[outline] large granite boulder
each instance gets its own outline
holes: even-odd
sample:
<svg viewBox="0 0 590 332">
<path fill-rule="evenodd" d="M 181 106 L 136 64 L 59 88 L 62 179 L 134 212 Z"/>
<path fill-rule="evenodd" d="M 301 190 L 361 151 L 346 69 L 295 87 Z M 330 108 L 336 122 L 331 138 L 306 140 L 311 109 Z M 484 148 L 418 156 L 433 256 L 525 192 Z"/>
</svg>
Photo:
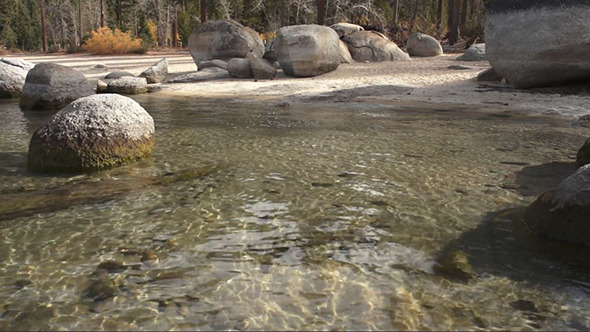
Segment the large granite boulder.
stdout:
<svg viewBox="0 0 590 332">
<path fill-rule="evenodd" d="M 232 77 L 239 78 L 252 78 L 253 76 L 251 68 L 249 59 L 241 58 L 231 58 L 227 63 L 227 70 Z"/>
<path fill-rule="evenodd" d="M 577 155 L 576 165 L 579 167 L 583 166 L 587 164 L 590 164 L 590 138 L 588 138 L 581 148 L 578 150 Z"/>
<path fill-rule="evenodd" d="M 590 79 L 590 27 L 588 20 L 590 16 L 590 2 L 586 0 L 555 1 L 551 0 L 490 0 L 485 29 L 487 58 L 497 72 L 507 78 L 508 82 L 519 88 L 525 88 L 556 85 L 571 82 Z"/>
<path fill-rule="evenodd" d="M 28 158 L 28 167 L 35 171 L 64 172 L 74 172 L 100 170 L 124 164 L 147 157 L 151 154 L 155 142 L 154 125 L 152 117 L 136 102 L 128 97 L 112 94 L 100 94 L 79 99 L 67 106 L 52 117 L 48 123 L 40 127 L 34 134 L 29 145 Z"/>
<path fill-rule="evenodd" d="M 581 244 L 590 246 L 590 165 L 585 165 L 577 170 L 574 174 L 562 181 L 555 189 L 544 193 L 526 209 L 525 216 L 525 223 L 530 231 L 540 237 L 549 239 L 562 241 L 573 244 Z"/>
<path fill-rule="evenodd" d="M 355 62 L 351 55 L 351 54 L 346 43 L 341 40 L 340 39 L 339 44 L 340 62 L 343 63 L 353 63 Z"/>
<path fill-rule="evenodd" d="M 259 57 L 252 53 L 247 55 L 250 66 L 252 74 L 255 79 L 272 79 L 277 75 L 277 70 L 268 60 Z"/>
<path fill-rule="evenodd" d="M 208 21 L 195 27 L 188 41 L 188 48 L 194 60 L 199 68 L 202 61 L 216 59 L 227 61 L 232 58 L 243 58 L 250 52 L 262 57 L 264 53 L 264 45 L 258 33 L 252 29 L 244 26 L 237 22 L 232 20 L 220 20 L 218 21 Z"/>
<path fill-rule="evenodd" d="M 28 71 L 34 67 L 34 64 L 20 59 L 6 58 L 0 58 L 0 98 L 16 98 L 20 96 L 22 92 Z"/>
<path fill-rule="evenodd" d="M 21 109 L 28 110 L 55 110 L 60 109 L 76 99 L 94 94 L 95 90 L 94 86 L 87 80 L 83 74 L 70 68 L 61 65 L 50 63 L 42 63 L 37 65 L 28 72 L 21 97 L 20 104 Z"/>
<path fill-rule="evenodd" d="M 486 59 L 485 49 L 485 45 L 486 44 L 483 43 L 479 44 L 474 44 L 469 47 L 464 53 L 464 54 L 456 58 L 457 61 L 485 61 Z"/>
<path fill-rule="evenodd" d="M 355 61 L 364 62 L 398 61 L 406 60 L 410 60 L 409 55 L 401 50 L 396 44 L 381 34 L 370 31 L 361 31 L 350 34 L 342 39 L 347 45 L 351 55 Z"/>
<path fill-rule="evenodd" d="M 364 31 L 364 27 L 355 24 L 347 23 L 337 23 L 329 27 L 336 31 L 340 38 L 342 38 L 356 32 L 360 31 Z"/>
<path fill-rule="evenodd" d="M 106 89 L 106 92 L 127 95 L 142 94 L 147 92 L 147 82 L 146 78 L 142 77 L 123 77 L 109 82 Z"/>
<path fill-rule="evenodd" d="M 159 61 L 147 69 L 142 72 L 139 76 L 146 78 L 148 84 L 159 83 L 164 81 L 168 73 L 168 67 L 169 63 L 167 58 L 164 58 Z"/>
<path fill-rule="evenodd" d="M 408 39 L 406 44 L 406 48 L 410 56 L 427 57 L 437 56 L 443 54 L 443 49 L 439 42 L 434 38 L 428 35 L 420 33 L 413 33 Z"/>
<path fill-rule="evenodd" d="M 284 27 L 278 30 L 274 44 L 276 57 L 285 74 L 294 77 L 308 77 L 317 76 L 337 69 L 340 63 L 339 42 L 338 34 L 332 29 L 326 26 L 312 25 L 296 25 Z"/>
</svg>

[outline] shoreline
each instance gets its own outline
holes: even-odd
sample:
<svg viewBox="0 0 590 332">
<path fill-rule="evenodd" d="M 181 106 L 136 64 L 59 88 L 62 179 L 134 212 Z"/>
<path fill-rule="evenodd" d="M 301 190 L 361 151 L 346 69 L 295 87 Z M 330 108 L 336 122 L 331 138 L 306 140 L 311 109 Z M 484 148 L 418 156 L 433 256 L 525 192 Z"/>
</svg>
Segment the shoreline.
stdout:
<svg viewBox="0 0 590 332">
<path fill-rule="evenodd" d="M 487 61 L 455 61 L 460 54 L 453 53 L 435 57 L 414 58 L 410 61 L 342 64 L 335 71 L 311 78 L 294 78 L 286 76 L 280 69 L 275 80 L 240 79 L 227 77 L 188 83 L 162 83 L 153 85 L 153 95 L 191 97 L 213 99 L 227 99 L 268 103 L 363 103 L 377 105 L 405 104 L 404 103 L 478 108 L 486 112 L 514 112 L 572 119 L 590 113 L 590 85 L 522 90 L 497 82 L 478 82 L 476 78 L 479 72 L 491 67 Z M 11 58 L 20 58 L 34 63 L 51 62 L 71 67 L 84 73 L 87 78 L 100 78 L 115 70 L 124 70 L 136 75 L 163 57 L 167 57 L 170 63 L 168 79 L 197 73 L 197 68 L 187 50 L 186 51 L 152 52 L 142 55 L 98 56 L 83 54 L 17 54 L 4 56 Z M 464 69 L 451 69 L 459 65 Z"/>
</svg>

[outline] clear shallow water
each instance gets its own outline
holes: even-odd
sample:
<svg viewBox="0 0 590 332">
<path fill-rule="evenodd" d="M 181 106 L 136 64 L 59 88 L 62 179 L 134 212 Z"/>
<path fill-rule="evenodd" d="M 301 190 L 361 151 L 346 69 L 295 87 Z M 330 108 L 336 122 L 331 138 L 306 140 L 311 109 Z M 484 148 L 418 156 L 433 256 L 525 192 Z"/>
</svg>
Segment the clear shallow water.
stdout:
<svg viewBox="0 0 590 332">
<path fill-rule="evenodd" d="M 587 329 L 590 325 L 590 273 L 587 250 L 537 242 L 522 229 L 519 219 L 523 208 L 539 194 L 574 170 L 568 163 L 589 134 L 583 129 L 570 129 L 565 121 L 505 114 L 495 115 L 462 111 L 360 105 L 356 104 L 269 106 L 252 103 L 226 103 L 144 96 L 136 98 L 153 116 L 156 124 L 157 142 L 152 158 L 129 166 L 88 175 L 68 176 L 41 176 L 28 173 L 25 168 L 27 145 L 32 134 L 51 114 L 20 111 L 15 103 L 0 103 L 0 202 L 0 207 L 25 204 L 0 217 L 0 329 L 204 329 Z M 458 249 L 466 254 L 475 276 L 469 283 L 447 277 L 434 268 L 439 257 Z M 87 295 L 97 279 L 108 283 L 114 296 L 95 301 Z M 98 264 L 110 260 L 126 265 L 97 275 Z"/>
</svg>

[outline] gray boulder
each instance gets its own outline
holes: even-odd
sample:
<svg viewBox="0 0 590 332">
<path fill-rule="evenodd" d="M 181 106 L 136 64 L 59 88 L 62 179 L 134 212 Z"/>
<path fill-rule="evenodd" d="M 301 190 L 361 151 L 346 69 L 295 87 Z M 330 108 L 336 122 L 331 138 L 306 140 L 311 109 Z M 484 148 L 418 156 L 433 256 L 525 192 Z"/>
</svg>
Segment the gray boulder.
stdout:
<svg viewBox="0 0 590 332">
<path fill-rule="evenodd" d="M 320 75 L 337 69 L 340 63 L 339 42 L 339 38 L 336 32 L 328 27 L 316 25 L 296 25 L 284 27 L 278 30 L 274 45 L 277 59 L 285 74 L 294 77 L 310 77 Z"/>
<path fill-rule="evenodd" d="M 106 79 L 116 79 L 124 77 L 132 77 L 136 76 L 131 73 L 126 71 L 116 70 L 108 74 L 103 78 Z"/>
<path fill-rule="evenodd" d="M 493 68 L 489 68 L 489 69 L 483 71 L 479 73 L 477 77 L 477 81 L 484 82 L 498 82 L 502 81 L 503 77 L 496 72 Z"/>
<path fill-rule="evenodd" d="M 456 58 L 456 60 L 461 61 L 485 61 L 486 59 L 485 48 L 485 44 L 483 43 L 481 44 L 474 44 L 469 47 L 464 53 L 464 54 Z"/>
<path fill-rule="evenodd" d="M 351 55 L 351 54 L 346 43 L 341 40 L 340 39 L 339 44 L 340 62 L 343 63 L 351 63 L 355 62 Z"/>
<path fill-rule="evenodd" d="M 356 32 L 360 31 L 364 31 L 364 27 L 355 24 L 347 23 L 338 23 L 331 26 L 329 27 L 336 31 L 339 37 L 342 38 Z"/>
<path fill-rule="evenodd" d="M 590 164 L 590 138 L 588 138 L 581 148 L 578 150 L 577 154 L 576 165 L 579 167 L 583 166 L 587 164 Z"/>
<path fill-rule="evenodd" d="M 585 165 L 577 170 L 574 174 L 562 181 L 555 189 L 544 193 L 526 209 L 524 221 L 530 231 L 539 237 L 566 242 L 572 244 L 582 244 L 590 247 L 590 165 Z"/>
<path fill-rule="evenodd" d="M 260 37 L 254 30 L 244 26 L 239 23 L 232 20 L 220 20 L 218 21 L 208 21 L 195 27 L 188 41 L 188 48 L 195 62 L 199 68 L 202 61 L 217 59 L 227 61 L 232 58 L 244 58 L 250 51 L 261 57 L 264 53 L 264 46 Z"/>
<path fill-rule="evenodd" d="M 168 73 L 168 67 L 169 63 L 167 58 L 164 58 L 159 61 L 138 75 L 147 79 L 147 84 L 160 83 L 164 81 Z"/>
<path fill-rule="evenodd" d="M 219 68 L 227 70 L 227 62 L 222 60 L 217 59 L 213 59 L 213 60 L 202 61 L 198 69 L 199 71 L 208 68 Z"/>
<path fill-rule="evenodd" d="M 241 78 L 252 78 L 253 76 L 251 68 L 249 59 L 241 58 L 231 58 L 227 63 L 227 70 L 232 77 Z"/>
<path fill-rule="evenodd" d="M 259 57 L 251 53 L 246 56 L 249 61 L 252 74 L 255 79 L 272 79 L 276 76 L 277 72 L 276 68 L 267 60 Z"/>
<path fill-rule="evenodd" d="M 20 107 L 25 110 L 51 110 L 60 109 L 76 99 L 94 94 L 95 90 L 94 86 L 87 80 L 83 74 L 70 68 L 61 65 L 50 63 L 42 63 L 37 65 L 28 72 L 20 101 Z"/>
<path fill-rule="evenodd" d="M 142 94 L 147 92 L 147 80 L 143 77 L 121 77 L 123 78 L 116 79 L 108 83 L 106 90 L 106 92 L 111 93 L 121 94 L 128 95 L 138 94 Z"/>
<path fill-rule="evenodd" d="M 439 42 L 434 38 L 428 35 L 420 33 L 413 33 L 408 39 L 406 46 L 409 56 L 428 57 L 437 56 L 443 54 L 443 49 Z"/>
<path fill-rule="evenodd" d="M 154 127 L 153 119 L 138 103 L 127 97 L 110 94 L 101 94 L 78 99 L 54 115 L 47 124 L 40 127 L 34 134 L 29 145 L 28 158 L 28 168 L 35 171 L 66 172 L 74 172 L 100 170 L 124 164 L 147 157 L 151 154 L 155 142 Z"/>
<path fill-rule="evenodd" d="M 497 72 L 518 88 L 524 88 L 549 86 L 590 79 L 590 61 L 588 57 L 590 53 L 590 26 L 587 21 L 590 16 L 590 2 L 585 0 L 552 1 L 546 0 L 491 0 L 489 6 L 485 29 L 487 58 Z"/>
<path fill-rule="evenodd" d="M 275 51 L 275 47 L 274 47 L 276 38 L 275 40 L 274 38 L 273 40 L 269 41 L 265 44 L 265 52 L 263 56 L 263 58 L 268 60 L 268 61 L 272 63 L 277 62 L 276 54 Z"/>
<path fill-rule="evenodd" d="M 0 61 L 0 98 L 18 98 L 22 93 L 28 71 L 34 67 L 34 64 L 28 62 L 20 59 L 6 58 L 2 58 Z"/>
<path fill-rule="evenodd" d="M 364 62 L 398 61 L 410 60 L 409 55 L 401 50 L 395 43 L 385 37 L 381 34 L 370 31 L 359 31 L 347 36 L 342 39 L 347 45 L 351 55 L 355 61 Z"/>
</svg>

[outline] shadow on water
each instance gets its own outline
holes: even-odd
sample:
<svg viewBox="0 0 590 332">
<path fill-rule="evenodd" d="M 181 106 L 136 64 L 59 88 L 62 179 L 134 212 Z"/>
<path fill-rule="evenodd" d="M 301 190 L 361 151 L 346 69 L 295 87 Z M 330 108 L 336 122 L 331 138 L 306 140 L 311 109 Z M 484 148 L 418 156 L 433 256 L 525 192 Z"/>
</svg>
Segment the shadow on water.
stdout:
<svg viewBox="0 0 590 332">
<path fill-rule="evenodd" d="M 555 188 L 562 181 L 574 173 L 576 169 L 574 163 L 566 162 L 551 162 L 545 164 L 529 166 L 525 166 L 519 171 L 515 172 L 515 181 L 518 193 L 524 196 L 532 196 L 536 197 L 544 192 Z"/>
<path fill-rule="evenodd" d="M 465 232 L 458 238 L 445 246 L 441 251 L 438 262 L 448 262 L 449 258 L 459 252 L 466 256 L 473 275 L 459 274 L 453 274 L 451 270 L 441 270 L 440 273 L 451 280 L 466 281 L 473 277 L 492 275 L 505 277 L 515 281 L 525 281 L 530 283 L 564 287 L 573 286 L 580 287 L 590 294 L 590 248 L 553 241 L 545 240 L 537 237 L 528 231 L 523 221 L 525 207 L 517 207 L 486 213 L 477 228 Z"/>
</svg>

